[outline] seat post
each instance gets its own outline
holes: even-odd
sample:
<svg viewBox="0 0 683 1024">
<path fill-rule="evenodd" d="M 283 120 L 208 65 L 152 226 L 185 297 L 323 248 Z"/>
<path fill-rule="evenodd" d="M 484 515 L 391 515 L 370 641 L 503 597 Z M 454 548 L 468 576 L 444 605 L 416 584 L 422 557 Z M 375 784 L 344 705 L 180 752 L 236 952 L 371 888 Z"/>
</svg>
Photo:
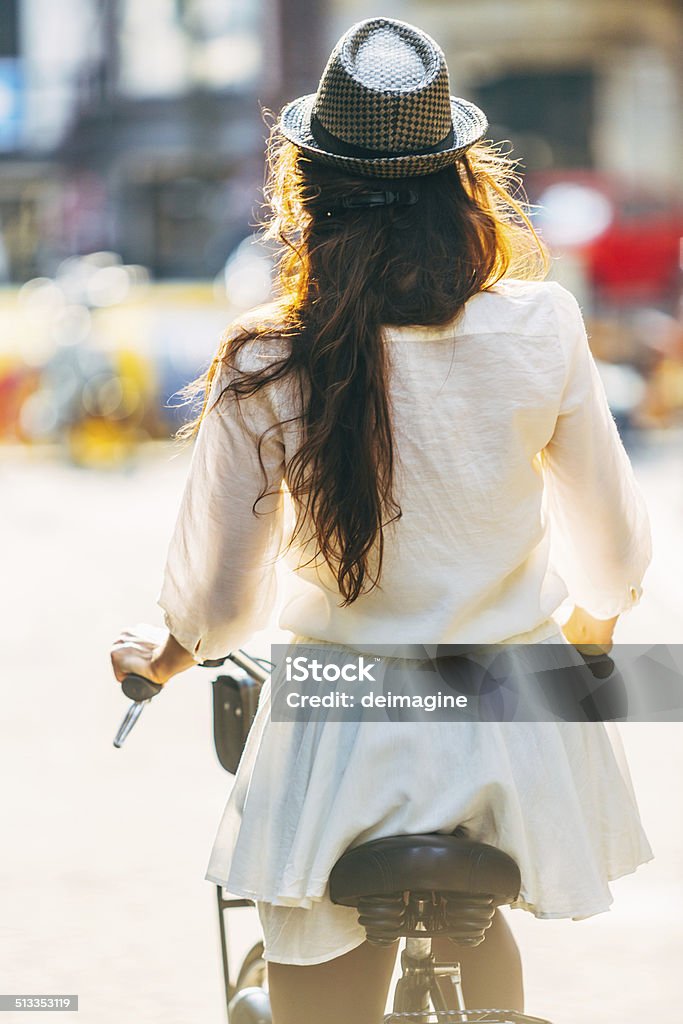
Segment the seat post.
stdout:
<svg viewBox="0 0 683 1024">
<path fill-rule="evenodd" d="M 433 968 L 434 961 L 431 936 L 419 937 L 410 936 L 406 938 L 406 943 L 401 955 L 401 964 L 402 974 L 395 988 L 393 1009 L 394 1013 L 409 1012 L 419 1012 L 428 1013 L 432 988 L 435 983 Z"/>
<path fill-rule="evenodd" d="M 408 937 L 406 940 L 406 955 L 415 961 L 429 960 L 432 954 L 432 941 L 431 937 L 422 938 Z"/>
<path fill-rule="evenodd" d="M 462 985 L 460 964 L 456 962 L 446 963 L 435 963 L 432 948 L 432 938 L 409 936 L 406 940 L 405 950 L 401 960 L 403 970 L 402 987 L 410 988 L 414 992 L 421 991 L 423 1000 L 430 994 L 435 1010 L 446 1010 L 447 1008 L 438 985 L 438 978 L 448 978 L 452 984 L 457 1010 L 462 1011 L 466 1009 Z"/>
</svg>

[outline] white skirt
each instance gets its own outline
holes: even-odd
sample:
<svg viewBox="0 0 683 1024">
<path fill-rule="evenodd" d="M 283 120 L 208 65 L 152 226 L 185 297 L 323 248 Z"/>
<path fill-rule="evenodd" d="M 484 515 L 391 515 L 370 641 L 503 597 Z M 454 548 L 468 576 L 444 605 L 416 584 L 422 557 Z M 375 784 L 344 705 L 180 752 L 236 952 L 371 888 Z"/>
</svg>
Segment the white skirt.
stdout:
<svg viewBox="0 0 683 1024">
<path fill-rule="evenodd" d="M 501 848 L 518 863 L 523 884 L 513 907 L 527 910 L 540 918 L 584 918 L 608 910 L 612 900 L 608 882 L 631 872 L 654 856 L 642 827 L 617 727 L 599 722 L 273 722 L 270 715 L 270 679 L 262 689 L 258 710 L 213 847 L 205 878 L 257 903 L 265 938 L 266 960 L 294 964 L 322 963 L 351 950 L 366 939 L 354 909 L 332 905 L 326 888 L 334 862 L 350 847 L 382 836 L 465 830 L 468 838 Z M 327 647 L 332 660 L 341 648 L 298 636 L 292 645 L 314 644 L 317 656 Z M 567 643 L 558 631 L 541 643 Z"/>
</svg>

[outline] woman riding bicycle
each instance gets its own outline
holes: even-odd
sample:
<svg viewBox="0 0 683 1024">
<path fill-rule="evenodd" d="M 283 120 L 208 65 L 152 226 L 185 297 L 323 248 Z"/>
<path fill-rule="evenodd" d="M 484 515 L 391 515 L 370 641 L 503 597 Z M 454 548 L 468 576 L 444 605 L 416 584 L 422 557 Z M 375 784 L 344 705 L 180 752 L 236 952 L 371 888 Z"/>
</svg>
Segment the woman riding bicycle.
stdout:
<svg viewBox="0 0 683 1024">
<path fill-rule="evenodd" d="M 290 569 L 279 625 L 295 634 L 293 642 L 334 652 L 383 650 L 383 645 L 589 643 L 609 648 L 617 616 L 637 603 L 651 554 L 647 512 L 604 396 L 576 299 L 546 276 L 549 258 L 514 193 L 519 183 L 513 163 L 485 138 L 487 119 L 474 104 L 451 96 L 444 54 L 428 35 L 401 22 L 378 17 L 353 26 L 334 48 L 316 93 L 288 104 L 274 129 L 270 150 L 268 236 L 282 245 L 278 299 L 229 328 L 209 369 L 194 387 L 206 390 L 201 416 L 180 433 L 197 439 L 159 598 L 170 635 L 159 647 L 125 631 L 111 649 L 117 679 L 133 671 L 163 684 L 177 672 L 235 649 L 266 622 L 276 602 L 275 563 L 283 551 Z M 652 857 L 629 785 L 602 723 L 465 722 L 275 722 L 271 717 L 268 683 L 211 854 L 207 878 L 258 902 L 275 1024 L 375 1024 L 383 1009 L 396 949 L 369 946 L 353 909 L 331 904 L 326 886 L 330 869 L 348 847 L 381 836 L 462 829 L 469 838 L 501 847 L 521 866 L 522 888 L 516 905 L 542 917 L 582 918 L 609 908 L 609 882 Z M 468 1003 L 523 1008 L 519 951 L 499 912 L 484 943 L 462 954 Z M 576 606 L 562 633 L 553 614 L 568 595 Z"/>
</svg>

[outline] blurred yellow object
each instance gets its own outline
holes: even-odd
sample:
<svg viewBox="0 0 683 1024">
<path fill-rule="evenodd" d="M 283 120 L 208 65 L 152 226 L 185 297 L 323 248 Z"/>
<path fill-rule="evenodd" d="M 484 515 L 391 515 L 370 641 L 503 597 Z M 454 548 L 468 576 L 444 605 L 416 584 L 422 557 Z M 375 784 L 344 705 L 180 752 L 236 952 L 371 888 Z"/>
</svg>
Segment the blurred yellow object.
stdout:
<svg viewBox="0 0 683 1024">
<path fill-rule="evenodd" d="M 137 445 L 142 441 L 147 439 L 147 435 L 141 432 L 135 424 L 124 424 L 100 418 L 86 417 L 69 428 L 67 439 L 68 452 L 73 462 L 78 465 L 90 468 L 117 467 L 129 461 L 135 456 Z"/>
<path fill-rule="evenodd" d="M 638 424 L 643 427 L 658 426 L 671 426 L 683 418 L 683 362 L 676 359 L 662 358 L 653 369 L 648 380 L 645 398 L 638 411 Z"/>
<path fill-rule="evenodd" d="M 121 402 L 116 418 L 131 416 L 141 419 L 145 411 L 145 407 L 153 401 L 157 386 L 157 378 L 156 369 L 152 362 L 144 355 L 129 348 L 121 348 L 113 354 L 113 360 L 122 388 Z"/>
</svg>

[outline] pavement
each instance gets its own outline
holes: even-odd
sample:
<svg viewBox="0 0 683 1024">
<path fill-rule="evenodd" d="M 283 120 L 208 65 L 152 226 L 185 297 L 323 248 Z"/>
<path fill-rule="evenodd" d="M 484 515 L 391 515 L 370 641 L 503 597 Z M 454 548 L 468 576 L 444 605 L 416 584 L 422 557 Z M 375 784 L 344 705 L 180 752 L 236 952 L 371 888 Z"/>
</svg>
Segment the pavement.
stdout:
<svg viewBox="0 0 683 1024">
<path fill-rule="evenodd" d="M 0 965 L 2 993 L 80 994 L 79 1024 L 148 1024 L 222 1024 L 225 1020 L 214 887 L 203 879 L 210 848 L 231 783 L 212 752 L 209 672 L 196 668 L 173 681 L 163 699 L 149 706 L 123 748 L 116 751 L 111 741 L 127 705 L 111 673 L 108 650 L 119 630 L 137 622 L 161 623 L 155 598 L 188 464 L 187 454 L 174 457 L 171 445 L 151 448 L 127 471 L 100 473 L 70 467 L 53 458 L 9 449 L 0 452 L 0 535 L 3 540 L 3 581 L 0 614 L 4 627 L 0 657 L 3 701 L 0 728 L 3 840 L 0 861 Z M 619 1024 L 636 1019 L 679 1024 L 678 977 L 683 936 L 683 813 L 679 796 L 683 768 L 683 724 L 658 723 L 621 726 L 644 824 L 656 859 L 613 885 L 613 910 L 584 922 L 538 921 L 522 910 L 508 915 L 524 958 L 528 1012 L 550 1017 L 557 1024 Z M 683 643 L 683 446 L 678 435 L 662 435 L 632 455 L 651 512 L 655 549 L 641 604 L 618 622 L 617 641 Z M 233 951 L 238 956 L 259 936 L 254 910 L 236 910 L 231 935 Z M 268 654 L 268 635 L 260 635 L 249 646 L 250 652 Z M 27 1018 L 10 1011 L 2 1023 Z"/>
</svg>

